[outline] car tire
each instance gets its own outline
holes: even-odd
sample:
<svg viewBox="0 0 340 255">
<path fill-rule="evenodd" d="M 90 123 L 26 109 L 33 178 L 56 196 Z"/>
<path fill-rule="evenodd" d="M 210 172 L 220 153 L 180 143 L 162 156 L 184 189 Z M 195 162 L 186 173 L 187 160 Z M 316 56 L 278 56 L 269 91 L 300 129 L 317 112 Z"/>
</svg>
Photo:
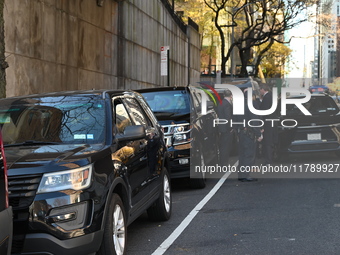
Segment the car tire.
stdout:
<svg viewBox="0 0 340 255">
<path fill-rule="evenodd" d="M 163 172 L 162 179 L 162 190 L 161 190 L 159 198 L 157 200 L 147 211 L 149 219 L 153 221 L 165 221 L 169 220 L 171 215 L 172 209 L 172 198 L 170 181 L 170 177 L 166 168 L 165 167 Z"/>
<path fill-rule="evenodd" d="M 110 203 L 108 212 L 106 218 L 106 222 L 104 230 L 103 239 L 100 249 L 97 254 L 100 255 L 122 255 L 126 254 L 127 230 L 125 209 L 122 201 L 118 194 L 113 194 Z"/>
<path fill-rule="evenodd" d="M 202 189 L 206 187 L 206 179 L 205 172 L 202 171 L 198 174 L 200 174 L 200 176 L 195 178 L 190 178 L 190 187 L 194 189 Z M 201 153 L 200 158 L 202 169 L 204 165 L 205 167 L 205 161 L 203 156 Z"/>
</svg>

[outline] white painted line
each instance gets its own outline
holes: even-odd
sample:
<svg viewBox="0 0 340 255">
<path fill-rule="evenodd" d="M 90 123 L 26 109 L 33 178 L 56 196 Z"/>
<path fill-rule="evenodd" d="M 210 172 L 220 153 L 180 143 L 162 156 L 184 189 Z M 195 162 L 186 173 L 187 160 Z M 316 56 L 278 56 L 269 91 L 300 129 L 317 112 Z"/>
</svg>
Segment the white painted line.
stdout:
<svg viewBox="0 0 340 255">
<path fill-rule="evenodd" d="M 226 180 L 232 172 L 226 172 L 220 179 L 213 188 L 196 206 L 187 216 L 181 223 L 164 242 L 151 254 L 154 255 L 160 255 L 164 254 L 167 250 L 181 234 L 183 232 L 193 219 L 203 207 L 216 193 Z M 239 165 L 238 164 L 238 160 L 234 165 L 235 166 Z"/>
</svg>

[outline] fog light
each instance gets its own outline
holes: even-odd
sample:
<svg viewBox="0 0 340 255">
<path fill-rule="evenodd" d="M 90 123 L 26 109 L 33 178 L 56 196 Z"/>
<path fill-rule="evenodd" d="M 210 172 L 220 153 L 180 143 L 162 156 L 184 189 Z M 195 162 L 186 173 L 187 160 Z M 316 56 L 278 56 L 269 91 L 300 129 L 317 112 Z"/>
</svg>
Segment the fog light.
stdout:
<svg viewBox="0 0 340 255">
<path fill-rule="evenodd" d="M 175 140 L 178 141 L 182 140 L 186 140 L 186 135 L 184 134 L 180 134 L 182 135 L 175 135 Z"/>
<path fill-rule="evenodd" d="M 58 215 L 53 216 L 49 217 L 50 220 L 56 223 L 56 222 L 67 221 L 73 220 L 76 219 L 76 213 L 74 212 L 70 212 L 72 213 L 69 213 Z"/>
<path fill-rule="evenodd" d="M 179 164 L 188 164 L 189 162 L 189 160 L 187 159 L 179 159 Z"/>
<path fill-rule="evenodd" d="M 50 224 L 55 225 L 67 231 L 84 228 L 88 224 L 91 217 L 90 210 L 90 204 L 87 200 L 83 202 L 77 203 L 62 207 L 53 208 L 51 211 L 49 216 L 47 216 L 47 220 Z"/>
</svg>

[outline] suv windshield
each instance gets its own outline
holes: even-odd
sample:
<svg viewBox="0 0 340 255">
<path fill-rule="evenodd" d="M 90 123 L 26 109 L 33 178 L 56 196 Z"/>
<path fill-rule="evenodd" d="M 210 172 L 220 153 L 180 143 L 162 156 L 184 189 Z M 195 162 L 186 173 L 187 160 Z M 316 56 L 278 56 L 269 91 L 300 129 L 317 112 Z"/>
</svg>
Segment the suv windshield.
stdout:
<svg viewBox="0 0 340 255">
<path fill-rule="evenodd" d="M 91 144 L 104 142 L 105 130 L 105 105 L 103 100 L 98 99 L 98 97 L 84 97 L 70 96 L 66 97 L 51 97 L 31 98 L 24 100 L 16 101 L 10 105 L 0 105 L 0 122 L 3 132 L 4 145 L 12 145 L 21 144 L 28 145 L 38 143 L 48 143 L 77 144 L 82 143 Z"/>
<path fill-rule="evenodd" d="M 330 115 L 335 114 L 339 112 L 339 108 L 338 107 L 332 98 L 327 96 L 312 96 L 310 100 L 302 105 L 313 115 Z M 301 109 L 297 108 L 295 104 L 291 104 L 287 105 L 287 115 L 291 116 L 298 115 L 305 115 L 299 110 Z"/>
<path fill-rule="evenodd" d="M 157 115 L 158 114 L 168 113 L 172 115 L 182 115 L 190 113 L 190 102 L 189 95 L 186 90 L 172 90 L 170 91 L 162 91 L 143 93 L 144 98 L 145 98 L 153 112 Z"/>
</svg>

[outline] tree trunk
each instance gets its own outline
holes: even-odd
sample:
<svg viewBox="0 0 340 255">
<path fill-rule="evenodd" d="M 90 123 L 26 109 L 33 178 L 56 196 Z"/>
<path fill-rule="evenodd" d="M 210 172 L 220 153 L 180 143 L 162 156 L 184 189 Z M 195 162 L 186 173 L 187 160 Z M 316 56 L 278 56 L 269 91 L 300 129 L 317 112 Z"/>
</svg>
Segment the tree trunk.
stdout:
<svg viewBox="0 0 340 255">
<path fill-rule="evenodd" d="M 263 58 L 263 55 L 271 48 L 274 43 L 274 40 L 270 40 L 270 43 L 261 51 L 257 54 L 257 58 L 255 64 L 255 77 L 257 77 L 259 73 L 259 66 Z"/>
<path fill-rule="evenodd" d="M 212 33 L 211 36 L 210 40 L 211 42 L 209 50 L 209 57 L 208 70 L 208 74 L 211 74 L 212 70 L 211 69 L 212 59 L 214 48 L 214 37 Z"/>
<path fill-rule="evenodd" d="M 239 54 L 241 62 L 241 66 L 240 77 L 248 77 L 247 65 L 249 64 L 249 61 L 251 53 L 251 49 L 249 48 L 244 48 L 239 50 Z"/>
</svg>

